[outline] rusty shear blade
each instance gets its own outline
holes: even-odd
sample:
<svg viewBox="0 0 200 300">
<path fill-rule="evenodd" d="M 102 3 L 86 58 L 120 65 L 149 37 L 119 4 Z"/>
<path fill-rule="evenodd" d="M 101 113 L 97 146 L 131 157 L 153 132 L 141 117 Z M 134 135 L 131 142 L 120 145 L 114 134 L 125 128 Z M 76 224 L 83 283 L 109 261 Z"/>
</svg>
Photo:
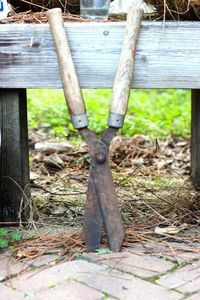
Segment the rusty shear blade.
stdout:
<svg viewBox="0 0 200 300">
<path fill-rule="evenodd" d="M 117 201 L 117 197 L 114 186 L 112 175 L 109 164 L 109 146 L 111 141 L 117 130 L 114 128 L 109 128 L 102 133 L 102 139 L 98 140 L 95 136 L 95 133 L 87 128 L 79 129 L 79 132 L 89 146 L 90 150 L 91 169 L 89 179 L 86 208 L 84 223 L 84 232 L 86 244 L 88 248 L 92 247 L 94 251 L 99 248 L 100 236 L 100 231 L 102 228 L 102 218 L 104 223 L 107 237 L 110 248 L 113 251 L 120 251 L 124 236 L 124 231 L 120 212 Z"/>
<path fill-rule="evenodd" d="M 106 231 L 106 233 L 110 249 L 115 252 L 120 251 L 124 237 L 124 230 L 121 217 L 120 211 L 118 206 L 117 197 L 115 190 L 111 171 L 109 165 L 109 159 L 107 154 L 106 156 L 106 161 L 101 164 L 96 164 L 93 158 L 92 169 L 95 186 L 98 200 Z"/>
<path fill-rule="evenodd" d="M 83 228 L 83 232 L 85 243 L 87 246 L 87 250 L 92 252 L 100 248 L 100 243 L 102 230 L 103 220 L 99 205 L 98 199 L 97 197 L 94 178 L 92 168 L 91 168 L 89 177 L 87 194 L 85 212 L 84 217 Z"/>
</svg>

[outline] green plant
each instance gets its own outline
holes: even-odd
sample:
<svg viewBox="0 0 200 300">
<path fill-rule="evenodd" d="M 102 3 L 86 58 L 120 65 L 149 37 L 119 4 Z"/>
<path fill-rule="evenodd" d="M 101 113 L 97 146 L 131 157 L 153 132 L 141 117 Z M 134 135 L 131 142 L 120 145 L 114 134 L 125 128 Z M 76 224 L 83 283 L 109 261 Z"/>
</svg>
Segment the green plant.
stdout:
<svg viewBox="0 0 200 300">
<path fill-rule="evenodd" d="M 8 230 L 4 228 L 0 228 L 0 249 L 7 248 L 7 247 L 15 242 L 17 242 L 21 240 L 21 236 L 20 232 L 16 230 L 9 232 L 8 231 Z"/>
<path fill-rule="evenodd" d="M 5 248 L 9 247 L 8 246 L 8 241 L 6 239 L 0 238 L 0 249 Z"/>
<path fill-rule="evenodd" d="M 7 233 L 8 233 L 6 229 L 2 228 L 0 228 L 0 237 L 3 236 L 7 235 Z"/>
<path fill-rule="evenodd" d="M 89 159 L 89 154 L 83 154 L 85 155 L 81 155 L 83 156 L 79 158 L 80 159 L 75 160 L 72 162 L 74 165 L 78 165 L 79 163 L 83 162 L 88 159 Z"/>
<path fill-rule="evenodd" d="M 163 90 L 158 90 L 134 90 L 131 92 L 128 110 L 124 125 L 120 132 L 124 135 L 131 136 L 135 134 L 142 134 L 154 137 L 164 138 L 169 135 L 178 136 L 190 136 L 190 91 L 184 90 L 175 90 L 171 89 Z M 73 129 L 67 109 L 62 90 L 28 90 L 28 108 L 29 126 L 33 128 L 39 127 L 52 136 L 62 138 L 79 138 L 77 132 Z M 94 90 L 83 90 L 85 100 L 89 119 L 90 128 L 96 131 L 97 133 L 106 128 L 109 109 L 109 105 L 112 91 L 108 89 Z"/>
<path fill-rule="evenodd" d="M 18 231 L 15 231 L 11 232 L 10 236 L 12 239 L 12 240 L 16 241 L 20 241 L 21 239 L 21 235 Z"/>
<path fill-rule="evenodd" d="M 107 248 L 103 248 L 101 249 L 97 249 L 96 252 L 100 255 L 109 254 L 113 252 Z"/>
</svg>

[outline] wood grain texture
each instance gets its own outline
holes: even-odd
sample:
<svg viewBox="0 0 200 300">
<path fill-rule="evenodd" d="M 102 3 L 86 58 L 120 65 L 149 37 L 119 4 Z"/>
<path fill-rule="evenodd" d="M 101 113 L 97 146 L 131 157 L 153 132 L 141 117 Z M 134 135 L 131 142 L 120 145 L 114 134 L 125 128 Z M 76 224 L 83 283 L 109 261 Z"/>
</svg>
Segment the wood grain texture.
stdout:
<svg viewBox="0 0 200 300">
<path fill-rule="evenodd" d="M 134 69 L 134 77 L 132 87 L 139 88 L 199 88 L 200 84 L 200 22 L 167 22 L 164 28 L 162 22 L 143 22 L 139 38 Z M 0 87 L 21 88 L 62 88 L 55 49 L 48 24 L 31 25 L 23 24 L 0 25 Z M 82 88 L 112 88 L 115 73 L 119 60 L 125 28 L 125 23 L 96 23 L 92 22 L 90 23 L 66 23 L 65 26 L 68 34 L 69 44 L 72 51 L 72 55 Z"/>
<path fill-rule="evenodd" d="M 79 82 L 74 65 L 71 54 L 68 41 L 65 30 L 62 16 L 62 12 L 60 8 L 56 8 L 48 11 L 47 14 L 48 19 L 54 41 L 58 60 L 59 64 L 63 88 L 68 108 L 70 114 L 75 115 L 84 114 L 86 111 L 82 93 Z"/>
<path fill-rule="evenodd" d="M 127 17 L 127 21 L 124 40 L 116 74 L 114 80 L 112 97 L 110 107 L 110 112 L 121 115 L 125 115 L 126 113 L 129 99 L 132 79 L 133 75 L 133 68 L 135 59 L 136 47 L 141 25 L 143 13 L 143 9 L 141 9 L 142 1 L 135 0 L 132 7 L 130 7 Z"/>
<path fill-rule="evenodd" d="M 21 90 L 11 89 L 0 89 L 0 118 L 1 140 L 0 163 L 0 221 L 7 221 L 14 222 L 18 221 L 20 209 L 23 213 L 21 215 L 22 219 L 26 219 L 28 211 L 28 206 L 26 195 L 29 199 L 29 175 L 28 152 L 27 120 L 26 99 L 26 91 L 22 89 Z"/>
<path fill-rule="evenodd" d="M 200 89 L 195 89 L 197 90 L 192 90 L 192 112 L 191 133 L 191 156 L 192 180 L 195 187 L 199 190 L 200 188 Z"/>
</svg>

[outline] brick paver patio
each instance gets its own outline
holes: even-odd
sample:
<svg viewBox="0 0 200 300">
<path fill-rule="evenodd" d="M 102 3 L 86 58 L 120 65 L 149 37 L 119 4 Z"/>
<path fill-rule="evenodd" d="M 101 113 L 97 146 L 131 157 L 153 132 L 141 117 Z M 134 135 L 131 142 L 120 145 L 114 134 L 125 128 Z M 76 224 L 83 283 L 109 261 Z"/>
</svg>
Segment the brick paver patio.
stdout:
<svg viewBox="0 0 200 300">
<path fill-rule="evenodd" d="M 94 253 L 85 253 L 76 260 L 69 262 L 64 261 L 56 255 L 46 255 L 31 261 L 15 262 L 10 256 L 9 252 L 0 253 L 0 299 L 15 300 L 56 300 L 76 300 L 80 299 L 87 300 L 101 300 L 105 299 L 136 300 L 174 300 L 179 299 L 200 300 L 200 243 L 190 248 L 196 251 L 190 251 L 188 245 L 171 243 L 166 246 L 160 245 L 156 247 L 151 244 L 137 244 L 133 247 L 119 253 L 102 254 Z M 172 250 L 175 246 L 179 248 L 178 252 Z"/>
</svg>

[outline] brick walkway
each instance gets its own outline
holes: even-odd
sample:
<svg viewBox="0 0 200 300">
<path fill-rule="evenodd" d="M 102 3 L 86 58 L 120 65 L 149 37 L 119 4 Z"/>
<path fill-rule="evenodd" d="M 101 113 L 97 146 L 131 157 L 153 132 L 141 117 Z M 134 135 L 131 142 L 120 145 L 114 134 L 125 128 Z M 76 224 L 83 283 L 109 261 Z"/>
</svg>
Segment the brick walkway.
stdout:
<svg viewBox="0 0 200 300">
<path fill-rule="evenodd" d="M 0 299 L 17 300 L 25 299 L 30 300 L 76 300 L 80 299 L 87 300 L 119 299 L 123 300 L 127 299 L 134 300 L 174 300 L 179 299 L 200 300 L 200 244 L 193 244 L 191 248 L 188 244 L 176 243 L 167 243 L 162 245 L 142 244 L 138 243 L 132 248 L 120 253 L 100 254 L 88 253 L 76 260 L 71 262 L 63 262 L 58 256 L 52 255 L 47 255 L 28 262 L 13 262 L 8 252 L 0 254 Z"/>
</svg>

